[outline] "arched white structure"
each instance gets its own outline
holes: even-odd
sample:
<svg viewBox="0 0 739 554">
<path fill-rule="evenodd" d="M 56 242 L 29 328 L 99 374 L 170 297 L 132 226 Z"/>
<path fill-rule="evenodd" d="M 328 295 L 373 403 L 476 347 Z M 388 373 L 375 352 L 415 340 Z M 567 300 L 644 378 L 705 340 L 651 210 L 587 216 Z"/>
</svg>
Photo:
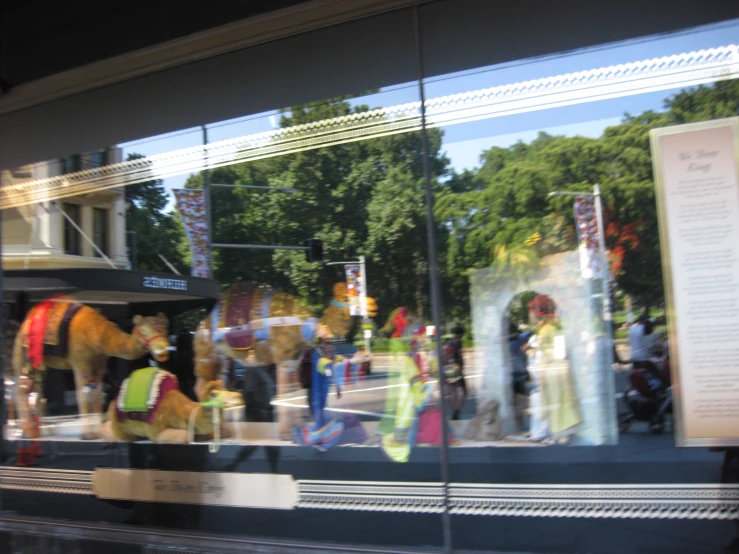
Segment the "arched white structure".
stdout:
<svg viewBox="0 0 739 554">
<path fill-rule="evenodd" d="M 598 445 L 618 443 L 618 432 L 611 341 L 605 338 L 599 298 L 595 296 L 601 289 L 597 282 L 583 278 L 580 272 L 579 252 L 573 251 L 544 257 L 538 267 L 531 270 L 525 279 L 512 279 L 491 269 L 476 270 L 471 278 L 471 297 L 475 351 L 475 367 L 482 369 L 481 401 L 492 398 L 500 402 L 504 436 L 515 431 L 511 396 L 510 367 L 506 341 L 507 329 L 503 328 L 507 308 L 515 296 L 529 290 L 552 297 L 557 306 L 557 313 L 562 322 L 572 374 L 580 404 L 583 420 L 574 437 L 574 444 Z"/>
</svg>

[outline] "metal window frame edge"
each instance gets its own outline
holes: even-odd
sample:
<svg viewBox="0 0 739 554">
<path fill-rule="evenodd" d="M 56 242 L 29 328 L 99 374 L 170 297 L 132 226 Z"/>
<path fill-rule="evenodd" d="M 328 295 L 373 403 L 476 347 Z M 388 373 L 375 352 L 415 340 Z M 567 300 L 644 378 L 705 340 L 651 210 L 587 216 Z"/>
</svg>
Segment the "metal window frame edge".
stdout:
<svg viewBox="0 0 739 554">
<path fill-rule="evenodd" d="M 315 0 L 303 4 L 227 24 L 66 71 L 12 88 L 7 94 L 0 96 L 0 116 L 56 100 L 201 60 L 331 26 L 431 2 L 437 0 Z"/>
<path fill-rule="evenodd" d="M 408 548 L 386 547 L 367 545 L 348 545 L 311 541 L 296 541 L 192 531 L 127 526 L 118 524 L 80 523 L 25 516 L 7 512 L 0 512 L 0 532 L 86 542 L 97 542 L 141 546 L 143 552 L 151 552 L 160 549 L 170 549 L 174 552 L 182 548 L 195 553 L 218 552 L 224 554 L 250 552 L 265 554 L 290 554 L 300 552 L 318 552 L 340 554 L 374 553 L 379 554 L 424 554 L 438 551 L 438 549 L 418 547 Z"/>
</svg>

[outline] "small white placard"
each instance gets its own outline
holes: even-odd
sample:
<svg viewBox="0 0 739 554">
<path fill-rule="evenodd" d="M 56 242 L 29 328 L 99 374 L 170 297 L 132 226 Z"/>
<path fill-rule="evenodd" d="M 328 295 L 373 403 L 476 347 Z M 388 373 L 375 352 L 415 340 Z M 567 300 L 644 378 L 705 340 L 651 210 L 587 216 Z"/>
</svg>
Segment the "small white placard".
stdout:
<svg viewBox="0 0 739 554">
<path fill-rule="evenodd" d="M 559 335 L 554 337 L 554 355 L 555 359 L 560 360 L 566 360 L 566 343 L 564 335 Z"/>
<path fill-rule="evenodd" d="M 273 474 L 253 474 L 206 472 L 191 472 L 97 468 L 93 476 L 93 492 L 98 498 L 149 502 L 159 502 L 287 510 L 295 508 L 298 500 L 298 487 L 291 475 Z"/>
</svg>

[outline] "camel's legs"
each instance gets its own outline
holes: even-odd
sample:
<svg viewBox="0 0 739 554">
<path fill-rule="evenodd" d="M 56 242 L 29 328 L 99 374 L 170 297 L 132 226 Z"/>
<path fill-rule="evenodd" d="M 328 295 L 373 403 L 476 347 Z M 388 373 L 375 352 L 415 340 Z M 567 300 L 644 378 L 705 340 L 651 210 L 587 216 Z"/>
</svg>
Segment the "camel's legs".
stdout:
<svg viewBox="0 0 739 554">
<path fill-rule="evenodd" d="M 38 427 L 38 422 L 33 419 L 39 416 L 37 409 L 38 389 L 42 386 L 42 382 L 36 384 L 30 375 L 25 375 L 20 372 L 17 380 L 15 395 L 15 402 L 18 419 L 18 423 L 23 430 L 25 435 L 30 438 L 38 438 L 40 431 Z"/>
<path fill-rule="evenodd" d="M 85 365 L 78 365 L 74 367 L 74 372 L 78 404 L 82 427 L 81 434 L 82 439 L 87 440 L 92 440 L 100 438 L 102 415 L 102 380 L 95 371 L 92 363 Z"/>
<path fill-rule="evenodd" d="M 297 369 L 297 363 L 292 360 L 277 363 L 277 394 L 276 399 L 286 401 L 285 396 L 299 390 Z M 282 439 L 290 440 L 292 437 L 292 431 L 295 426 L 302 425 L 297 416 L 300 409 L 293 406 L 284 405 L 281 403 L 277 405 L 277 415 L 279 434 Z"/>
<path fill-rule="evenodd" d="M 176 429 L 165 429 L 158 434 L 155 442 L 159 443 L 178 444 L 184 444 L 188 443 L 188 430 Z"/>
<path fill-rule="evenodd" d="M 104 441 L 109 442 L 120 442 L 120 440 L 115 434 L 112 429 L 112 425 L 110 421 L 108 421 L 101 425 L 101 437 Z"/>
<path fill-rule="evenodd" d="M 30 393 L 38 393 L 39 384 L 35 383 L 33 377 L 33 370 L 28 371 L 24 370 L 26 363 L 22 345 L 22 339 L 18 335 L 13 346 L 13 351 L 12 362 L 15 380 L 13 400 L 16 408 L 18 423 L 22 428 L 26 435 L 31 438 L 37 438 L 40 431 L 32 420 L 32 410 L 30 404 Z"/>
</svg>

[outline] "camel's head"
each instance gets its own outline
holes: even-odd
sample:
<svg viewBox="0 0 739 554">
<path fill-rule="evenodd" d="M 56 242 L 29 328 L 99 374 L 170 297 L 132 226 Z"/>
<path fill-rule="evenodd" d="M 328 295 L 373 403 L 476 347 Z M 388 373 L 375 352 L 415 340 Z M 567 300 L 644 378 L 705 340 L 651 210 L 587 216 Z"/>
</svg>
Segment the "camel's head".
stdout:
<svg viewBox="0 0 739 554">
<path fill-rule="evenodd" d="M 351 305 L 356 296 L 352 296 L 345 282 L 339 282 L 334 285 L 333 290 L 333 298 L 329 307 L 324 313 L 323 321 L 329 326 L 334 333 L 342 336 L 347 334 L 351 327 Z M 374 317 L 377 312 L 377 303 L 375 299 L 371 297 L 366 297 L 366 308 L 368 317 Z"/>
<path fill-rule="evenodd" d="M 157 362 L 166 362 L 169 358 L 169 353 L 170 343 L 168 339 L 168 320 L 165 314 L 160 313 L 156 316 L 144 317 L 138 315 L 134 316 L 133 320 L 134 326 L 133 332 L 134 334 Z"/>
<path fill-rule="evenodd" d="M 242 407 L 244 403 L 242 394 L 238 392 L 228 390 L 220 380 L 204 383 L 202 387 L 196 387 L 196 393 L 200 402 L 212 402 L 224 409 Z"/>
<path fill-rule="evenodd" d="M 349 305 L 349 293 L 347 285 L 343 282 L 339 282 L 334 285 L 333 290 L 333 305 L 335 306 L 344 308 L 348 311 Z"/>
</svg>

